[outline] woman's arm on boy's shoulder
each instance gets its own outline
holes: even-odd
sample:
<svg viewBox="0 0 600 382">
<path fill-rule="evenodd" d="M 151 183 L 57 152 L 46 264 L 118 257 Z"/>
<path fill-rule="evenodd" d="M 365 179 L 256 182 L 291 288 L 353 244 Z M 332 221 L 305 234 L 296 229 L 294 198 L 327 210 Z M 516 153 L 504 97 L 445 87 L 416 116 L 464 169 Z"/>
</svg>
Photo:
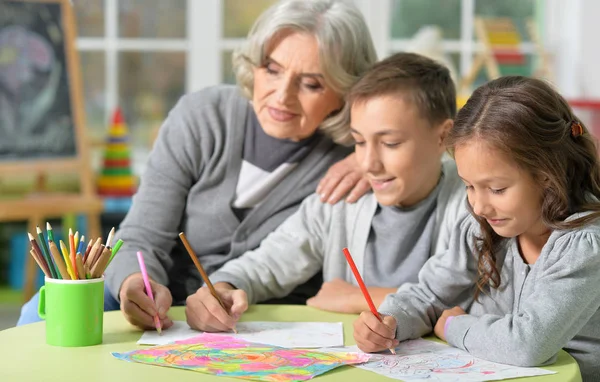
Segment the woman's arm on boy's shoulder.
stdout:
<svg viewBox="0 0 600 382">
<path fill-rule="evenodd" d="M 324 242 L 327 237 L 331 211 L 335 207 L 321 202 L 318 194 L 313 194 L 304 200 L 298 210 L 284 221 L 278 228 L 267 236 L 256 249 L 245 253 L 241 256 L 228 262 L 222 267 L 210 275 L 211 282 L 226 282 L 247 293 L 249 304 L 275 298 L 281 298 L 292 292 L 295 287 L 307 281 L 323 268 Z"/>
<path fill-rule="evenodd" d="M 512 314 L 502 315 L 484 315 L 479 317 L 464 315 L 455 317 L 447 327 L 446 337 L 450 344 L 468 351 L 473 355 L 498 362 L 523 366 L 535 366 L 543 364 L 555 356 L 598 312 L 600 305 L 600 231 L 596 228 L 595 232 L 588 230 L 567 233 L 555 240 L 550 251 L 542 254 L 534 266 L 542 266 L 543 274 L 536 279 L 533 293 L 522 297 L 518 310 Z M 509 279 L 501 282 L 511 282 Z"/>
<path fill-rule="evenodd" d="M 432 332 L 436 322 L 444 310 L 456 306 L 460 306 L 464 308 L 470 304 L 473 298 L 473 284 L 476 274 L 476 263 L 473 253 L 473 247 L 478 223 L 470 216 L 465 216 L 463 220 L 457 223 L 450 237 L 448 250 L 433 256 L 425 263 L 419 274 L 418 283 L 405 283 L 393 294 L 387 295 L 378 310 L 381 314 L 394 316 L 397 323 L 396 338 L 402 341 L 408 339 L 418 338 Z"/>
</svg>

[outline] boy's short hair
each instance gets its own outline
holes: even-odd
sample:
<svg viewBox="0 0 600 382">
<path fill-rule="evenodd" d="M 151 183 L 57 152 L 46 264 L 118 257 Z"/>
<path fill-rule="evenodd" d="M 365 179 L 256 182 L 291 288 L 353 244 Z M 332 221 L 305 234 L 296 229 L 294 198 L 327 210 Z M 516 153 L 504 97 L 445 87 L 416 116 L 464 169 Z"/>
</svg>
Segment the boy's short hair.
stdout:
<svg viewBox="0 0 600 382">
<path fill-rule="evenodd" d="M 346 98 L 348 105 L 366 102 L 377 97 L 398 95 L 413 103 L 417 107 L 423 118 L 434 124 L 440 123 L 448 119 L 454 119 L 456 112 L 456 88 L 451 78 L 449 70 L 443 65 L 424 56 L 412 53 L 397 53 L 375 64 L 356 82 L 349 92 Z"/>
</svg>

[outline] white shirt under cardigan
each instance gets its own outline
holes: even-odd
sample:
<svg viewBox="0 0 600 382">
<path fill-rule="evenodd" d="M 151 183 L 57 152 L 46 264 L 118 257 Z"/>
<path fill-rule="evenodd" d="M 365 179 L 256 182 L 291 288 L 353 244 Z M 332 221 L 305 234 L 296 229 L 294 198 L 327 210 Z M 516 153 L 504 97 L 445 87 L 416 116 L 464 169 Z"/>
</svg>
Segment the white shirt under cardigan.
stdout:
<svg viewBox="0 0 600 382">
<path fill-rule="evenodd" d="M 228 282 L 247 292 L 250 304 L 285 296 L 297 286 L 309 279 L 322 268 L 324 281 L 339 278 L 356 285 L 356 281 L 342 252 L 342 247 L 348 247 L 360 272 L 364 272 L 364 259 L 372 220 L 378 205 L 375 195 L 369 193 L 352 204 L 341 202 L 333 205 L 322 203 L 316 194 L 309 197 L 302 203 L 298 211 L 291 216 L 280 226 L 263 240 L 259 247 L 229 262 L 210 276 L 212 282 Z M 455 225 L 467 215 L 464 186 L 457 174 L 454 161 L 444 161 L 443 166 L 443 175 L 437 197 L 436 218 L 435 226 L 431 233 L 431 245 L 428 249 L 428 256 L 447 249 L 449 239 Z M 395 280 L 388 280 L 389 287 L 396 287 L 400 284 Z"/>
<path fill-rule="evenodd" d="M 407 283 L 400 287 L 396 294 L 387 295 L 378 312 L 394 316 L 397 321 L 397 339 L 402 340 L 421 337 L 431 332 L 443 310 L 460 305 L 469 315 L 456 316 L 448 325 L 446 335 L 449 344 L 465 350 L 477 357 L 497 362 L 523 366 L 537 366 L 553 362 L 559 350 L 563 348 L 577 360 L 584 381 L 600 381 L 600 220 L 579 230 L 553 231 L 537 260 L 533 265 L 526 264 L 520 256 L 515 238 L 505 240 L 505 246 L 496 254 L 501 271 L 501 285 L 498 289 L 490 288 L 479 296 L 479 302 L 474 301 L 473 281 L 476 276 L 476 261 L 473 250 L 474 237 L 479 234 L 479 224 L 470 216 L 453 232 L 447 253 L 441 253 L 428 260 L 420 272 L 418 284 Z"/>
</svg>

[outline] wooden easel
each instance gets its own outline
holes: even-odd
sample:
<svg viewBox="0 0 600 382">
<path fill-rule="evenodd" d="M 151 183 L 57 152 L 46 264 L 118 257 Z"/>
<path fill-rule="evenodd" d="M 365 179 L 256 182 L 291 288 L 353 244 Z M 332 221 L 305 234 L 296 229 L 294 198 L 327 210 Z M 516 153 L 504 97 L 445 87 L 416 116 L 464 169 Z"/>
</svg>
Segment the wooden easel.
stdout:
<svg viewBox="0 0 600 382">
<path fill-rule="evenodd" d="M 23 3 L 60 4 L 64 42 L 65 58 L 67 68 L 71 110 L 74 128 L 76 155 L 62 159 L 41 159 L 6 161 L 0 160 L 0 178 L 9 177 L 15 174 L 34 174 L 37 178 L 35 192 L 18 199 L 0 200 L 0 222 L 28 221 L 27 231 L 35 235 L 37 225 L 44 229 L 46 219 L 57 218 L 70 214 L 81 214 L 86 216 L 88 221 L 87 237 L 101 237 L 100 214 L 103 208 L 102 200 L 95 194 L 93 173 L 90 164 L 88 143 L 86 139 L 85 122 L 79 60 L 74 44 L 75 36 L 75 22 L 72 6 L 68 0 L 18 0 Z M 46 175 L 55 173 L 77 173 L 79 182 L 79 191 L 75 193 L 51 193 L 46 190 Z M 28 301 L 35 292 L 35 275 L 37 268 L 33 258 L 27 253 L 27 257 L 24 293 L 24 299 Z"/>
</svg>

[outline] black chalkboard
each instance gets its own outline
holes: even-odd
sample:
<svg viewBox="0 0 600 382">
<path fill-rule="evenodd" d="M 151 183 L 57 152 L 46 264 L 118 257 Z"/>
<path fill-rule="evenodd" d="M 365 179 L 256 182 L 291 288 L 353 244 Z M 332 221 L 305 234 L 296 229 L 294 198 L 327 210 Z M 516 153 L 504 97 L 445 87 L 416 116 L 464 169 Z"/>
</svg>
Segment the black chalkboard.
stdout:
<svg viewBox="0 0 600 382">
<path fill-rule="evenodd" d="M 0 161 L 13 161 L 67 158 L 76 156 L 76 135 L 69 79 L 69 66 L 67 49 L 73 49 L 73 44 L 65 37 L 64 2 L 40 1 L 22 1 L 0 0 Z"/>
</svg>

